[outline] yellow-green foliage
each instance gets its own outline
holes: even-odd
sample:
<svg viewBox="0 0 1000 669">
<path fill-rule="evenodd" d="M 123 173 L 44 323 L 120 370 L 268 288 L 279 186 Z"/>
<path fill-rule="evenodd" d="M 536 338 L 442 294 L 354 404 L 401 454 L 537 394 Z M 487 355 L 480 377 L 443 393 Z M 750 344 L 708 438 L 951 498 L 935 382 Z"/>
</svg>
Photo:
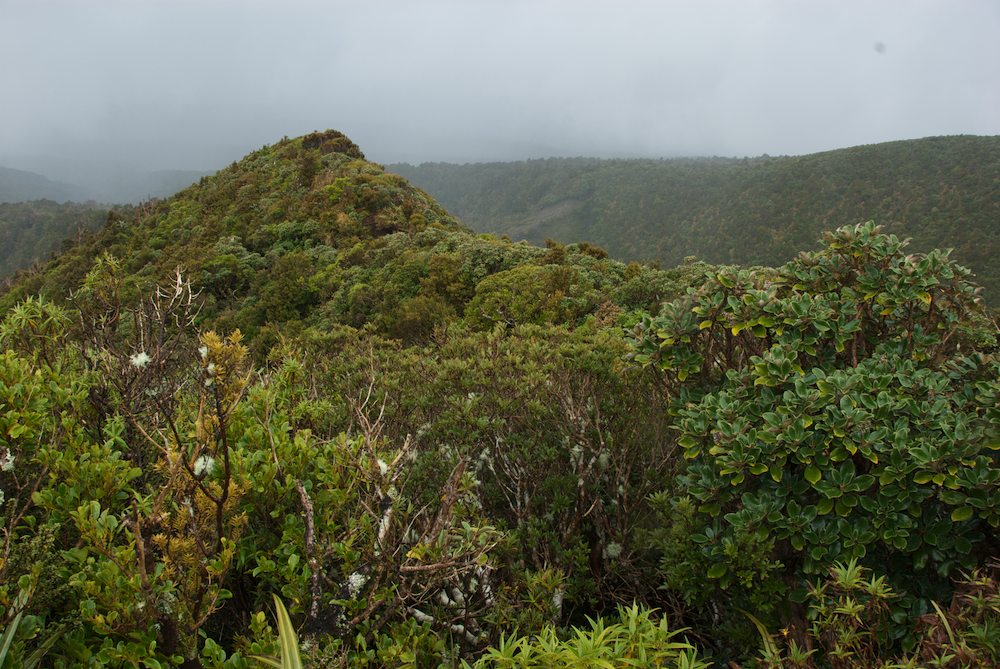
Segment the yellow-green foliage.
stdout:
<svg viewBox="0 0 1000 669">
<path fill-rule="evenodd" d="M 519 636 L 515 634 L 502 637 L 496 647 L 491 647 L 473 666 L 477 669 L 545 669 L 553 667 L 583 668 L 588 667 L 663 667 L 671 669 L 704 669 L 712 665 L 699 659 L 697 650 L 681 636 L 685 630 L 669 631 L 665 617 L 655 620 L 653 612 L 633 606 L 618 608 L 619 622 L 609 623 L 601 619 L 589 621 L 589 627 L 574 628 L 567 635 L 561 635 L 551 626 L 547 626 L 536 636 Z"/>
<path fill-rule="evenodd" d="M 277 658 L 254 655 L 250 656 L 266 665 L 280 669 L 300 669 L 304 666 L 301 659 L 298 638 L 287 610 L 279 597 L 274 595 L 275 615 L 278 625 L 278 632 L 280 643 L 280 656 Z"/>
</svg>

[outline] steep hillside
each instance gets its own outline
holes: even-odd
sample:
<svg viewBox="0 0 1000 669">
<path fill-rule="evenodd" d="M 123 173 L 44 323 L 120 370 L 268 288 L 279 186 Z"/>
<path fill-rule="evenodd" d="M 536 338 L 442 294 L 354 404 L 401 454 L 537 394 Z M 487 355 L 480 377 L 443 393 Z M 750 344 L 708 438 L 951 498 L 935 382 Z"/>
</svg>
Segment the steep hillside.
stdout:
<svg viewBox="0 0 1000 669">
<path fill-rule="evenodd" d="M 0 203 L 0 280 L 18 270 L 25 269 L 57 250 L 68 239 L 98 229 L 107 217 L 107 209 L 93 203 L 58 203 L 51 200 L 36 200 L 31 202 Z"/>
<path fill-rule="evenodd" d="M 839 225 L 873 219 L 898 236 L 911 238 L 914 251 L 954 247 L 954 258 L 973 269 L 992 303 L 1000 302 L 1000 268 L 994 260 L 1000 252 L 1000 137 L 955 136 L 885 143 L 795 157 L 736 159 L 613 160 L 551 159 L 513 163 L 396 165 L 389 167 L 433 195 L 451 212 L 474 229 L 531 241 L 586 239 L 605 247 L 614 258 L 656 260 L 669 267 L 692 255 L 711 263 L 775 264 L 816 243 L 822 231 Z"/>
</svg>

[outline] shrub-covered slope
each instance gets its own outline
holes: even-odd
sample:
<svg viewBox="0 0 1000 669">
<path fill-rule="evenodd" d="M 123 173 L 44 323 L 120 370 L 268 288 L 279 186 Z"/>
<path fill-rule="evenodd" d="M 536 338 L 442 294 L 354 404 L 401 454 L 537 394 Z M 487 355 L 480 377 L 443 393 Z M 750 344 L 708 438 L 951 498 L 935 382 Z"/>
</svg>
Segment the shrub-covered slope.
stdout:
<svg viewBox="0 0 1000 669">
<path fill-rule="evenodd" d="M 994 259 L 1000 252 L 1000 137 L 954 136 L 885 143 L 793 157 L 634 160 L 552 159 L 510 163 L 394 165 L 389 167 L 436 197 L 450 212 L 475 229 L 539 243 L 546 238 L 565 240 L 587 239 L 606 248 L 614 258 L 655 260 L 672 267 L 691 254 L 711 263 L 777 265 L 804 248 L 813 248 L 823 231 L 873 218 L 897 236 L 912 238 L 912 250 L 926 252 L 936 248 L 954 248 L 954 259 L 974 270 L 992 303 L 1000 301 L 1000 271 Z"/>
<path fill-rule="evenodd" d="M 996 327 L 984 314 L 966 274 L 940 253 L 913 254 L 872 224 L 845 227 L 779 268 L 738 269 L 689 263 L 669 272 L 618 262 L 587 243 L 541 248 L 466 231 L 423 193 L 371 163 L 341 134 L 329 130 L 266 147 L 171 199 L 113 213 L 104 227 L 35 271 L 20 275 L 0 306 L 0 666 L 249 668 L 255 655 L 290 654 L 290 627 L 282 624 L 280 645 L 267 615 L 276 595 L 286 603 L 307 666 L 375 667 L 751 666 L 760 646 L 763 666 L 949 666 L 952 657 L 975 667 L 1000 662 L 1000 602 L 995 571 L 1000 481 Z"/>
<path fill-rule="evenodd" d="M 624 309 L 649 308 L 666 297 L 667 273 L 605 259 L 603 251 L 583 244 L 545 249 L 470 233 L 423 192 L 365 159 L 356 146 L 341 134 L 329 131 L 268 146 L 171 198 L 112 213 L 104 228 L 63 253 L 38 271 L 22 277 L 0 301 L 0 309 L 32 293 L 61 297 L 79 285 L 100 255 L 114 256 L 130 290 L 169 278 L 179 266 L 205 300 L 200 323 L 273 340 L 279 331 L 320 324 L 373 325 L 383 332 L 410 340 L 427 336 L 435 325 L 466 312 L 477 324 L 547 322 L 580 319 L 609 301 Z M 506 272 L 504 281 L 480 283 L 488 276 Z"/>
<path fill-rule="evenodd" d="M 635 309 L 654 309 L 704 270 L 695 264 L 670 272 L 610 260 L 602 250 L 586 244 L 540 248 L 470 232 L 425 194 L 364 159 L 355 144 L 332 130 L 266 147 L 170 199 L 112 213 L 104 227 L 36 270 L 19 275 L 0 301 L 4 355 L 0 357 L 0 458 L 17 464 L 0 472 L 7 505 L 0 508 L 15 553 L 0 564 L 0 605 L 12 620 L 18 593 L 29 601 L 29 623 L 12 651 L 21 660 L 46 637 L 55 640 L 49 655 L 70 666 L 101 651 L 93 666 L 127 666 L 131 660 L 222 667 L 220 656 L 268 650 L 261 612 L 278 593 L 327 653 L 347 638 L 353 666 L 396 666 L 415 654 L 423 664 L 476 655 L 502 631 L 584 620 L 585 615 L 616 608 L 618 592 L 652 592 L 624 544 L 645 513 L 645 496 L 674 465 L 653 378 L 625 366 L 622 321 Z M 649 629 L 654 646 L 670 636 Z"/>
</svg>

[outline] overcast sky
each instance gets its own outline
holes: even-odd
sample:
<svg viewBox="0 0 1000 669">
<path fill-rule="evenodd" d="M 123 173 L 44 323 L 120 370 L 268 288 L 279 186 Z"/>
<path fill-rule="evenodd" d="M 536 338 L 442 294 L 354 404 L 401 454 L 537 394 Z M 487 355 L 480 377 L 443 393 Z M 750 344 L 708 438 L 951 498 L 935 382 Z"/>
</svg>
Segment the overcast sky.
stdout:
<svg viewBox="0 0 1000 669">
<path fill-rule="evenodd" d="M 127 162 L 150 168 L 215 169 L 262 145 L 317 129 L 336 128 L 350 135 L 373 161 L 393 162 L 506 160 L 554 155 L 638 156 L 800 154 L 860 144 L 941 134 L 1000 134 L 1000 3 L 996 0 L 852 0 L 611 1 L 370 1 L 334 2 L 225 0 L 0 0 L 0 165 L 43 155 L 77 163 L 90 160 Z"/>
</svg>

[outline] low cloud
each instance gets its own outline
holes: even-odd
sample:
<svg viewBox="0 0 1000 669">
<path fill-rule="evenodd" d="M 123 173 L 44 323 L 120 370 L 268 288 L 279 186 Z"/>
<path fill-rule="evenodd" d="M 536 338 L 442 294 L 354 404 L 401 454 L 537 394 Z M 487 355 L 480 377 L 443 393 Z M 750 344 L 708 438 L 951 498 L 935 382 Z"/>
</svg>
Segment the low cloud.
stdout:
<svg viewBox="0 0 1000 669">
<path fill-rule="evenodd" d="M 556 155 L 639 156 L 797 154 L 873 142 L 941 134 L 1000 134 L 1000 6 L 989 0 L 959 2 L 721 2 L 572 2 L 555 0 L 502 2 L 330 2 L 145 1 L 0 0 L 0 58 L 5 102 L 0 113 L 0 164 L 15 167 L 98 163 L 157 168 L 214 169 L 280 137 L 330 127 L 345 131 L 374 161 L 499 160 Z"/>
</svg>

